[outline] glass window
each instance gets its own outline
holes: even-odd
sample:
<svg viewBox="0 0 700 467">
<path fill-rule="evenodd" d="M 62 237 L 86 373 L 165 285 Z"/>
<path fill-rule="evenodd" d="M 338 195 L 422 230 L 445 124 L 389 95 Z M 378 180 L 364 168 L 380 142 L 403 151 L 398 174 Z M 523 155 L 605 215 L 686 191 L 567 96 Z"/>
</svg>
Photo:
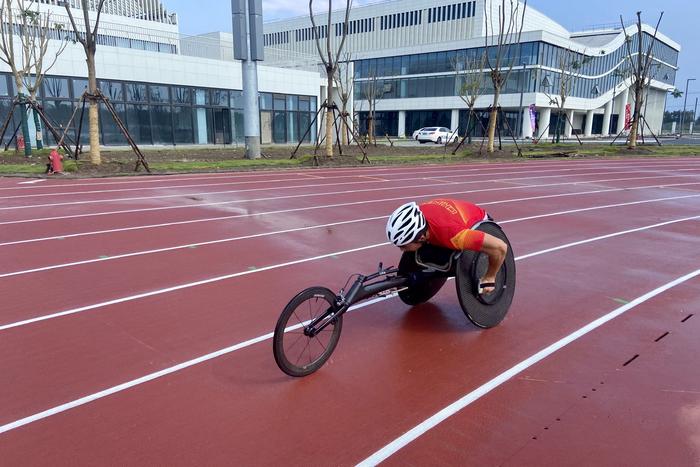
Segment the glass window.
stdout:
<svg viewBox="0 0 700 467">
<path fill-rule="evenodd" d="M 309 109 L 313 112 L 316 112 L 317 110 L 317 99 L 315 96 L 311 96 L 313 97 L 310 97 L 310 102 L 311 108 Z"/>
<path fill-rule="evenodd" d="M 104 95 L 112 101 L 124 101 L 124 96 L 122 83 L 118 82 L 108 81 L 100 81 L 99 86 Z"/>
<path fill-rule="evenodd" d="M 170 101 L 169 88 L 168 86 L 158 85 L 149 85 L 150 101 L 156 103 L 166 103 Z"/>
<path fill-rule="evenodd" d="M 111 144 L 116 145 L 122 145 L 127 144 L 125 137 L 117 125 L 111 113 L 106 108 L 103 103 L 99 105 L 100 120 L 100 129 L 102 136 L 102 142 L 107 145 Z M 119 118 L 123 121 L 126 121 L 125 108 L 124 104 L 113 104 Z M 83 126 L 81 140 L 84 138 L 87 139 L 87 123 L 84 121 Z"/>
<path fill-rule="evenodd" d="M 285 110 L 285 103 L 286 101 L 285 96 L 281 95 L 275 95 L 274 97 L 274 101 L 273 106 L 274 104 L 274 110 L 278 111 L 279 110 Z"/>
<path fill-rule="evenodd" d="M 68 80 L 65 78 L 55 78 L 45 77 L 42 82 L 43 92 L 44 90 L 44 96 L 48 98 L 70 98 L 69 91 Z M 3 81 L 7 81 L 3 79 Z"/>
<path fill-rule="evenodd" d="M 127 100 L 130 102 L 145 102 L 147 94 L 146 93 L 146 85 L 137 83 L 126 83 L 127 95 Z"/>
<path fill-rule="evenodd" d="M 149 112 L 149 106 L 145 105 L 127 105 L 127 125 L 129 132 L 136 143 L 143 144 L 152 144 L 150 115 Z"/>
<path fill-rule="evenodd" d="M 274 143 L 286 143 L 286 112 L 282 111 L 275 111 L 273 115 L 273 132 L 272 137 Z"/>
<path fill-rule="evenodd" d="M 287 96 L 287 100 L 286 104 L 287 106 L 287 110 L 298 110 L 298 96 L 293 96 L 289 95 L 291 96 Z"/>
<path fill-rule="evenodd" d="M 224 106 L 229 107 L 229 98 L 228 91 L 224 90 L 210 90 L 209 95 L 209 100 L 208 104 L 215 106 Z"/>
<path fill-rule="evenodd" d="M 244 107 L 243 95 L 242 91 L 236 90 L 230 92 L 231 107 L 237 109 L 243 109 Z"/>
<path fill-rule="evenodd" d="M 300 136 L 298 128 L 297 119 L 297 112 L 287 112 L 287 142 L 298 142 Z M 301 131 L 305 131 L 305 129 Z"/>
<path fill-rule="evenodd" d="M 73 96 L 74 99 L 80 99 L 80 98 L 86 90 L 87 92 L 88 82 L 86 79 L 82 79 L 72 78 Z"/>
<path fill-rule="evenodd" d="M 300 97 L 299 100 L 299 110 L 304 111 L 310 111 L 310 99 L 307 97 Z"/>
<path fill-rule="evenodd" d="M 174 142 L 177 144 L 192 144 L 194 141 L 194 137 L 192 115 L 192 108 L 188 107 L 179 107 L 177 106 L 173 108 L 172 114 L 173 118 Z"/>
<path fill-rule="evenodd" d="M 206 97 L 207 91 L 203 89 L 195 89 L 194 92 L 194 104 L 197 105 L 205 105 L 206 103 Z"/>
<path fill-rule="evenodd" d="M 172 95 L 173 103 L 178 104 L 192 104 L 191 90 L 190 88 L 180 87 L 173 87 L 172 91 Z"/>
<path fill-rule="evenodd" d="M 5 96 L 6 96 L 10 95 L 10 91 L 11 89 L 8 85 L 8 78 L 10 78 L 6 75 L 2 74 L 0 76 L 0 95 Z"/>
<path fill-rule="evenodd" d="M 272 108 L 272 95 L 268 93 L 260 93 L 259 99 L 260 103 L 259 105 L 261 110 L 271 110 Z"/>
<path fill-rule="evenodd" d="M 152 136 L 154 144 L 173 144 L 172 112 L 170 105 L 152 105 L 151 108 Z"/>
</svg>

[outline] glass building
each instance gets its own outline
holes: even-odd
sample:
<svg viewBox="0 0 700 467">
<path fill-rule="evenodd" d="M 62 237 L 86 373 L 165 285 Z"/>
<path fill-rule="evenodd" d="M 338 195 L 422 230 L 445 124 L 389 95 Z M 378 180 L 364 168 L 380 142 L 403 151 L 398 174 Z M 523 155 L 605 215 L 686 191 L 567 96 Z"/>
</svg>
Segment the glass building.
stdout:
<svg viewBox="0 0 700 467">
<path fill-rule="evenodd" d="M 483 73 L 481 94 L 476 103 L 478 121 L 482 120 L 493 100 L 493 89 L 488 68 L 481 66 L 481 58 L 486 56 L 493 62 L 496 42 L 491 25 L 497 23 L 500 1 L 492 0 L 457 2 L 420 0 L 397 0 L 355 8 L 351 11 L 347 34 L 346 49 L 352 58 L 354 67 L 354 109 L 361 132 L 365 128 L 369 105 L 367 88 L 381 89 L 376 104 L 375 126 L 379 135 L 410 136 L 415 129 L 425 126 L 445 126 L 465 132 L 467 119 L 466 106 L 460 97 L 463 80 L 475 73 Z M 559 120 L 564 121 L 565 134 L 579 133 L 586 136 L 616 134 L 624 129 L 624 113 L 635 101 L 630 88 L 629 57 L 636 58 L 638 35 L 636 25 L 623 30 L 619 23 L 572 33 L 528 5 L 524 15 L 522 36 L 519 42 L 506 45 L 504 64 L 514 66 L 503 88 L 499 103 L 503 110 L 502 131 L 512 130 L 518 137 L 543 136 L 558 126 Z M 674 88 L 680 46 L 660 31 L 652 47 L 651 84 L 646 92 L 644 114 L 653 131 L 660 131 L 668 91 Z M 265 23 L 265 32 L 271 44 L 267 47 L 310 54 L 315 47 L 309 16 Z M 331 14 L 331 40 L 336 42 L 342 37 L 344 10 Z M 653 27 L 643 24 L 642 48 L 645 52 L 652 45 Z M 568 85 L 563 109 L 552 103 L 560 92 L 563 76 Z M 328 24 L 327 15 L 319 14 L 316 20 L 319 25 Z M 535 110 L 535 124 L 533 129 L 530 114 L 531 104 Z M 324 25 L 319 27 L 318 35 L 323 38 L 327 33 Z M 483 129 L 477 124 L 473 131 L 479 135 Z"/>
<path fill-rule="evenodd" d="M 230 34 L 184 36 L 179 33 L 176 14 L 168 13 L 161 1 L 118 0 L 105 3 L 97 38 L 96 68 L 99 88 L 111 103 L 138 145 L 216 144 L 221 145 L 244 143 L 244 128 L 241 67 L 232 57 L 233 42 Z M 312 123 L 317 110 L 321 80 L 317 67 L 278 68 L 260 65 L 258 73 L 261 139 L 262 144 L 297 143 L 308 129 L 307 142 L 316 141 L 316 125 Z M 51 13 L 51 21 L 64 27 L 52 31 L 48 56 L 61 40 L 69 43 L 45 78 L 35 98 L 59 133 L 70 123 L 67 134 L 75 140 L 80 119 L 80 100 L 87 87 L 85 56 L 82 46 L 73 42 L 74 36 L 65 9 L 58 0 L 42 0 L 39 6 L 43 14 Z M 5 122 L 17 91 L 14 78 L 3 62 L 0 66 L 0 118 Z M 127 145 L 126 140 L 103 104 L 100 109 L 100 140 L 104 145 Z M 11 139 L 20 121 L 20 111 L 16 110 L 4 138 L 4 144 Z M 80 142 L 87 145 L 88 117 L 85 113 Z M 43 127 L 43 141 L 54 144 L 54 137 Z M 71 0 L 71 8 L 80 8 L 80 1 Z M 30 134 L 34 134 L 34 120 L 29 118 Z M 73 12 L 77 22 L 82 22 L 82 13 Z M 95 20 L 95 11 L 88 13 Z"/>
</svg>

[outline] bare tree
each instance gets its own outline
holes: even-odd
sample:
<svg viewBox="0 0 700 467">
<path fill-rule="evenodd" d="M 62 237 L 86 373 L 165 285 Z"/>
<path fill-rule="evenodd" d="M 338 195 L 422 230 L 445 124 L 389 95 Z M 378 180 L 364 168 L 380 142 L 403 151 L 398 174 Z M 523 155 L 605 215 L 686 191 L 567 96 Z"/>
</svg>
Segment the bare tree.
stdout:
<svg viewBox="0 0 700 467">
<path fill-rule="evenodd" d="M 368 102 L 368 106 L 367 131 L 370 143 L 372 143 L 376 148 L 376 126 L 375 122 L 376 112 L 376 103 L 384 94 L 384 85 L 383 81 L 379 81 L 374 73 L 372 73 L 367 81 L 363 81 L 363 99 Z"/>
<path fill-rule="evenodd" d="M 555 135 L 556 143 L 560 142 L 561 135 L 565 120 L 569 120 L 565 108 L 566 100 L 570 96 L 575 74 L 580 72 L 583 66 L 591 61 L 592 57 L 585 55 L 585 52 L 581 53 L 568 48 L 561 48 L 558 54 L 558 63 L 559 75 L 557 93 L 556 97 L 545 93 L 550 100 L 550 103 L 557 106 L 559 116 L 555 130 Z"/>
<path fill-rule="evenodd" d="M 493 14 L 489 18 L 488 7 L 488 1 L 485 10 L 485 44 L 486 64 L 489 70 L 493 87 L 494 97 L 489 120 L 487 153 L 493 153 L 500 95 L 503 87 L 506 83 L 512 71 L 517 55 L 514 51 L 519 50 L 521 37 L 524 24 L 524 19 L 527 6 L 527 0 L 521 3 L 517 0 L 502 0 L 498 8 L 498 19 L 497 32 L 493 25 Z M 489 37 L 489 27 L 492 34 L 497 33 L 494 37 Z"/>
<path fill-rule="evenodd" d="M 89 134 L 90 154 L 91 162 L 97 165 L 101 164 L 99 132 L 99 110 L 98 103 L 95 97 L 98 91 L 97 84 L 95 61 L 97 31 L 99 26 L 100 19 L 105 0 L 80 0 L 83 14 L 83 23 L 84 30 L 79 29 L 73 16 L 70 6 L 70 2 L 64 0 L 63 4 L 67 11 L 76 40 L 83 46 L 86 56 L 86 60 L 88 71 L 89 116 Z M 89 13 L 91 4 L 93 6 L 97 14 L 94 25 L 92 28 Z"/>
<path fill-rule="evenodd" d="M 633 57 L 632 39 L 627 33 L 624 21 L 620 15 L 621 24 L 626 37 L 625 40 L 632 81 L 631 85 L 634 93 L 634 109 L 628 141 L 628 148 L 632 149 L 636 147 L 638 136 L 641 130 L 640 127 L 642 116 L 642 107 L 644 103 L 644 92 L 646 87 L 650 85 L 650 72 L 653 59 L 652 51 L 655 44 L 659 26 L 664 14 L 662 11 L 655 27 L 654 33 L 645 52 L 643 45 L 643 40 L 644 36 L 641 19 L 641 11 L 637 11 L 637 46 L 635 51 L 637 55 Z"/>
<path fill-rule="evenodd" d="M 348 104 L 352 95 L 354 82 L 356 74 L 351 63 L 351 55 L 348 53 L 344 53 L 342 62 L 334 78 L 335 83 L 341 103 L 342 126 L 341 137 L 341 144 L 345 145 L 349 144 L 349 136 L 350 130 L 346 123 L 349 117 L 348 108 Z"/>
<path fill-rule="evenodd" d="M 485 53 L 478 58 L 469 58 L 464 54 L 451 57 L 451 64 L 456 76 L 456 85 L 459 96 L 468 108 L 468 113 L 466 133 L 467 140 L 471 145 L 472 139 L 472 117 L 475 116 L 474 109 L 476 102 L 483 92 L 484 84 L 484 70 L 486 57 Z"/>
<path fill-rule="evenodd" d="M 334 79 L 338 69 L 340 59 L 348 33 L 349 16 L 352 4 L 352 0 L 345 0 L 346 4 L 344 20 L 340 27 L 340 41 L 336 49 L 333 49 L 331 37 L 333 36 L 332 23 L 332 0 L 328 0 L 328 6 L 327 23 L 325 31 L 325 37 L 326 41 L 325 54 L 322 49 L 320 39 L 322 29 L 317 28 L 313 10 L 313 0 L 309 0 L 309 12 L 312 25 L 312 29 L 316 47 L 324 67 L 327 81 L 326 116 L 325 130 L 326 136 L 326 155 L 329 159 L 333 157 L 333 128 L 334 120 L 333 109 L 335 105 L 333 99 Z"/>
<path fill-rule="evenodd" d="M 62 25 L 51 23 L 51 12 L 40 13 L 38 3 L 34 0 L 0 0 L 0 60 L 8 65 L 12 72 L 17 92 L 17 97 L 21 102 L 25 98 L 23 90 L 27 90 L 29 102 L 36 103 L 36 96 L 45 75 L 55 64 L 59 56 L 65 49 L 68 43 L 64 36 L 56 50 L 52 61 L 46 66 L 45 60 L 51 36 L 61 36 Z M 25 154 L 30 156 L 32 148 L 27 119 L 27 113 L 23 102 L 21 106 L 23 135 L 25 140 Z M 38 113 L 33 112 L 34 120 L 37 133 L 36 143 L 38 149 L 42 149 L 41 128 Z M 21 49 L 20 62 L 15 55 L 15 35 L 19 41 Z"/>
</svg>

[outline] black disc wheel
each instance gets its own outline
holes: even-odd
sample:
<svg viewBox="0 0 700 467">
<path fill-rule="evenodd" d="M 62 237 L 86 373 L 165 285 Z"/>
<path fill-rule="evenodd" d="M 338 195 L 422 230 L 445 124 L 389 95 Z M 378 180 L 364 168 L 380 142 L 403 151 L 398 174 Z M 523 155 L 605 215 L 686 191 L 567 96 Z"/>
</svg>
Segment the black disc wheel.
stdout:
<svg viewBox="0 0 700 467">
<path fill-rule="evenodd" d="M 512 248 L 505 234 L 498 225 L 492 222 L 485 222 L 475 229 L 479 230 L 503 240 L 508 246 L 508 251 L 504 262 L 496 277 L 496 286 L 494 291 L 489 294 L 482 295 L 478 293 L 479 281 L 488 269 L 488 256 L 482 253 L 465 251 L 460 258 L 456 273 L 456 288 L 461 307 L 468 319 L 475 325 L 482 328 L 490 328 L 499 324 L 505 317 L 510 307 L 515 293 L 516 273 L 515 261 Z"/>
<path fill-rule="evenodd" d="M 446 283 L 447 277 L 434 277 L 418 281 L 405 289 L 398 292 L 398 296 L 405 304 L 413 306 L 426 302 L 436 294 L 442 287 Z M 398 265 L 399 274 L 407 276 L 410 274 L 424 269 L 415 262 L 415 252 L 404 252 Z"/>
<path fill-rule="evenodd" d="M 299 377 L 311 374 L 323 365 L 328 359 L 337 345 L 342 328 L 342 315 L 336 316 L 329 316 L 320 322 L 317 327 L 327 323 L 325 327 L 317 333 L 311 333 L 307 328 L 310 322 L 328 312 L 333 306 L 335 299 L 335 294 L 329 289 L 322 287 L 312 287 L 301 292 L 287 304 L 279 318 L 274 331 L 273 340 L 273 351 L 275 360 L 280 369 L 290 376 Z"/>
</svg>

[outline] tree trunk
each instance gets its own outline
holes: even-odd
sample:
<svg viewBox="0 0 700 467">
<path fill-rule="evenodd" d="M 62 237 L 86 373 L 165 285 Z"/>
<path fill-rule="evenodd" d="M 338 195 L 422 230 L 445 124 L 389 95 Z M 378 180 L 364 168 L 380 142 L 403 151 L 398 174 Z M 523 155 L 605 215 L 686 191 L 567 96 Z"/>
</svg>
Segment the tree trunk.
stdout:
<svg viewBox="0 0 700 467">
<path fill-rule="evenodd" d="M 90 154 L 91 162 L 96 165 L 101 165 L 100 143 L 99 136 L 99 108 L 96 100 L 90 98 L 89 105 L 89 134 Z M 97 84 L 95 66 L 94 50 L 87 56 L 88 78 L 88 89 L 90 94 L 95 95 L 97 92 Z"/>
<path fill-rule="evenodd" d="M 489 123 L 488 128 L 488 138 L 487 153 L 493 153 L 494 149 L 495 135 L 497 122 L 498 108 L 498 104 L 501 92 L 500 88 L 494 88 L 494 99 L 492 109 L 490 113 Z"/>
<path fill-rule="evenodd" d="M 37 112 L 32 110 L 35 125 L 36 133 L 36 148 L 39 150 L 43 149 L 43 145 L 42 141 L 43 137 L 41 121 Z"/>
<path fill-rule="evenodd" d="M 327 158 L 333 158 L 333 122 L 334 124 L 332 104 L 333 80 L 333 71 L 327 71 L 327 94 L 326 125 L 325 131 L 326 143 L 326 154 Z"/>
<path fill-rule="evenodd" d="M 473 109 L 473 105 L 469 107 L 468 118 L 466 127 L 467 137 L 467 142 L 468 144 L 472 144 L 472 130 L 471 125 Z"/>
<path fill-rule="evenodd" d="M 628 148 L 632 149 L 636 148 L 637 144 L 637 139 L 639 131 L 640 123 L 640 110 L 643 103 L 643 88 L 639 89 L 640 86 L 635 85 L 635 106 L 630 131 Z"/>
<path fill-rule="evenodd" d="M 349 128 L 346 123 L 347 107 L 347 102 L 343 102 L 342 106 L 342 111 L 341 115 L 343 116 L 342 120 L 341 129 L 342 127 L 341 136 L 341 142 L 344 146 L 348 145 L 349 137 L 348 139 Z"/>
</svg>

